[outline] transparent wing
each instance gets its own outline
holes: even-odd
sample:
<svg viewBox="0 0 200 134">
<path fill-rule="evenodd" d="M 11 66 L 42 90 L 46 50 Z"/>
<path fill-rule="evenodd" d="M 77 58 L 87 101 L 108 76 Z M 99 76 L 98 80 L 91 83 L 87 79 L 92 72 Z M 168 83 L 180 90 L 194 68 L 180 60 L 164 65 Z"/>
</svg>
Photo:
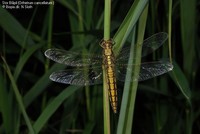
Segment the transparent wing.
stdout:
<svg viewBox="0 0 200 134">
<path fill-rule="evenodd" d="M 101 84 L 102 82 L 102 68 L 100 67 L 98 68 L 96 68 L 88 71 L 88 73 L 83 69 L 71 69 L 58 71 L 51 74 L 49 78 L 53 81 L 65 84 L 76 85 L 83 86 L 88 85 Z"/>
<path fill-rule="evenodd" d="M 50 59 L 58 63 L 65 64 L 68 66 L 76 66 L 76 67 L 91 66 L 95 65 L 101 66 L 102 62 L 102 56 L 98 55 L 86 55 L 86 54 L 84 55 L 80 53 L 72 52 L 59 49 L 53 48 L 55 49 L 49 49 L 45 51 L 45 56 Z"/>
<path fill-rule="evenodd" d="M 165 41 L 167 40 L 168 36 L 168 34 L 163 32 L 159 32 L 161 33 L 157 33 L 146 39 L 144 41 L 142 45 L 142 57 L 143 57 L 151 53 L 157 49 L 161 46 L 162 46 Z M 130 46 L 128 47 L 123 48 L 117 58 L 117 62 L 121 62 L 125 63 L 128 60 L 130 51 Z"/>
<path fill-rule="evenodd" d="M 169 61 L 165 60 L 161 60 L 159 61 L 151 62 L 141 63 L 140 68 L 140 72 L 138 78 L 133 78 L 127 81 L 139 80 L 137 81 L 142 81 L 158 76 L 168 72 L 172 70 L 173 68 L 173 66 Z M 116 75 L 118 80 L 121 81 L 125 81 L 127 70 L 129 70 L 137 66 L 140 66 L 138 65 L 120 65 L 122 66 L 118 66 L 117 72 L 116 70 L 117 75 Z"/>
</svg>

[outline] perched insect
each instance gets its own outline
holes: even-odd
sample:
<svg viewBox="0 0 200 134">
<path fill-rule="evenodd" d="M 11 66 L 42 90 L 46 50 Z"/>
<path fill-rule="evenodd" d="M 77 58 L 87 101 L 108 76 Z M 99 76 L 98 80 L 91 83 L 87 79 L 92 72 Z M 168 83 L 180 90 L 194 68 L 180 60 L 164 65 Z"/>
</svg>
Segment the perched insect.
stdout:
<svg viewBox="0 0 200 134">
<path fill-rule="evenodd" d="M 136 66 L 140 66 L 140 71 L 139 75 L 137 79 L 131 79 L 130 81 L 136 80 L 141 81 L 149 79 L 163 74 L 173 69 L 173 65 L 169 61 L 165 60 L 141 63 L 140 65 L 132 65 L 128 64 L 128 62 L 130 51 L 130 47 L 122 49 L 118 56 L 116 58 L 112 50 L 113 44 L 114 44 L 112 40 L 101 40 L 100 45 L 103 49 L 103 55 L 91 55 L 93 54 L 84 55 L 79 53 L 67 51 L 59 49 L 49 49 L 45 51 L 45 56 L 54 61 L 58 63 L 64 64 L 68 66 L 76 67 L 77 68 L 66 70 L 61 70 L 57 72 L 53 72 L 50 76 L 50 80 L 57 82 L 67 84 L 84 86 L 88 85 L 101 84 L 102 82 L 102 65 L 104 66 L 106 74 L 107 85 L 109 92 L 110 102 L 114 113 L 117 113 L 117 86 L 116 82 L 117 80 L 121 81 L 125 81 L 127 68 L 132 68 Z M 145 40 L 142 47 L 142 57 L 147 55 L 151 53 L 158 48 L 163 45 L 167 38 L 167 33 L 162 32 L 153 35 Z"/>
</svg>

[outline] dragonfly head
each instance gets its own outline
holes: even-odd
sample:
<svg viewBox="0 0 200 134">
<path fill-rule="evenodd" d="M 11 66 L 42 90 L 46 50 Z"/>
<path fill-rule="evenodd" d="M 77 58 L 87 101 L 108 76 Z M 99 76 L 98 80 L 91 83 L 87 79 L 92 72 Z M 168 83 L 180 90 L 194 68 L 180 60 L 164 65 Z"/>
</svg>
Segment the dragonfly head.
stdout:
<svg viewBox="0 0 200 134">
<path fill-rule="evenodd" d="M 100 43 L 99 43 L 102 48 L 107 49 L 112 49 L 112 47 L 115 43 L 112 39 L 106 40 L 102 39 Z"/>
</svg>

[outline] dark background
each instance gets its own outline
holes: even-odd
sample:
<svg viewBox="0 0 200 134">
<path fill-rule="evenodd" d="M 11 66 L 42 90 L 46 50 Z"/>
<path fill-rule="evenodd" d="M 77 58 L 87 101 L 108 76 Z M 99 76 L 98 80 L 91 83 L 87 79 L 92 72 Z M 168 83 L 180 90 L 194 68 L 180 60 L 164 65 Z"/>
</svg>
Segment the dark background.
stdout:
<svg viewBox="0 0 200 134">
<path fill-rule="evenodd" d="M 58 0 L 54 2 L 53 16 L 47 5 L 43 5 L 35 6 L 31 9 L 5 9 L 1 8 L 0 12 L 1 16 L 0 21 L 0 53 L 5 59 L 10 69 L 21 96 L 25 103 L 25 108 L 30 120 L 34 124 L 40 115 L 44 114 L 45 108 L 66 89 L 72 92 L 67 99 L 64 99 L 60 105 L 56 105 L 55 112 L 50 116 L 40 132 L 46 134 L 67 133 L 71 133 L 75 132 L 80 133 L 103 133 L 102 87 L 103 85 L 91 86 L 88 94 L 85 88 L 81 87 L 76 91 L 77 87 L 51 82 L 48 78 L 49 74 L 56 70 L 64 69 L 64 66 L 57 65 L 52 69 L 54 62 L 49 62 L 43 53 L 47 48 L 52 47 L 75 51 L 80 51 L 85 49 L 89 52 L 102 51 L 98 44 L 103 37 L 103 21 L 100 19 L 104 9 L 104 5 L 103 1 L 96 1 L 90 4 L 89 0 L 75 1 L 73 0 L 65 1 Z M 186 0 L 173 1 L 172 16 L 172 46 L 171 50 L 177 78 L 171 73 L 140 83 L 138 89 L 133 122 L 133 131 L 137 134 L 175 134 L 179 133 L 184 134 L 196 134 L 200 133 L 199 118 L 200 110 L 199 106 L 200 90 L 198 79 L 200 75 L 199 62 L 200 57 L 199 16 L 199 2 L 194 0 L 189 2 Z M 28 129 L 16 99 L 16 95 L 13 89 L 12 81 L 8 76 L 1 60 L 0 65 L 0 106 L 0 133 L 27 133 Z M 158 32 L 168 32 L 168 14 L 168 1 L 157 1 L 149 1 L 149 10 L 146 28 L 145 37 L 148 37 Z M 111 35 L 113 36 L 122 22 L 133 2 L 128 0 L 121 1 L 117 0 L 112 3 Z M 166 44 L 157 54 L 158 56 L 166 55 L 169 51 Z M 115 129 L 116 121 L 116 116 L 112 114 L 112 128 Z M 80 13 L 85 21 L 80 23 L 76 13 Z M 154 60 L 152 55 L 146 59 Z M 90 103 L 90 107 L 88 109 L 88 99 Z M 41 46 L 34 50 L 32 49 L 37 46 Z M 48 25 L 50 21 L 53 25 Z M 118 86 L 123 88 L 123 84 Z M 51 15 L 54 17 L 49 19 Z M 82 28 L 79 24 L 83 24 Z"/>
</svg>

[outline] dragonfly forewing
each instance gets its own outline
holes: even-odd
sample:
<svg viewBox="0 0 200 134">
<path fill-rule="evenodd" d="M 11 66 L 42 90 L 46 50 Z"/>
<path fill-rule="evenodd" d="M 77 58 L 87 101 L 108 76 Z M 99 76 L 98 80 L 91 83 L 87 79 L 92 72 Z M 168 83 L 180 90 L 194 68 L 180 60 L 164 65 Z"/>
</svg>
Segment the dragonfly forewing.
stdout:
<svg viewBox="0 0 200 134">
<path fill-rule="evenodd" d="M 157 49 L 162 46 L 167 39 L 168 38 L 168 34 L 164 32 L 159 32 L 161 33 L 157 33 L 144 40 L 143 44 L 142 45 L 142 54 L 141 56 L 143 57 L 153 52 Z M 130 51 L 130 46 L 126 47 L 124 47 L 121 51 L 117 57 L 117 59 L 116 59 L 118 63 L 124 63 L 128 62 Z M 135 49 L 134 50 L 138 49 L 137 48 L 137 45 L 135 45 Z"/>
<path fill-rule="evenodd" d="M 161 61 L 148 62 L 142 63 L 139 65 L 121 65 L 117 67 L 117 80 L 122 81 L 124 82 L 125 80 L 128 81 L 134 81 L 139 80 L 137 81 L 142 81 L 158 76 L 168 72 L 172 70 L 173 68 L 173 66 L 169 61 L 165 60 L 159 60 Z M 140 67 L 140 71 L 139 76 L 137 76 L 133 78 L 127 80 L 126 78 L 126 74 L 128 73 L 132 73 L 133 77 L 134 76 L 133 72 L 130 71 L 135 67 L 138 66 Z"/>
<path fill-rule="evenodd" d="M 49 49 L 45 51 L 45 56 L 54 61 L 58 63 L 67 65 L 68 66 L 80 67 L 87 66 L 101 66 L 102 62 L 102 56 L 98 55 L 91 55 L 83 54 L 75 52 L 67 51 L 59 49 L 53 48 L 54 49 Z"/>
</svg>

